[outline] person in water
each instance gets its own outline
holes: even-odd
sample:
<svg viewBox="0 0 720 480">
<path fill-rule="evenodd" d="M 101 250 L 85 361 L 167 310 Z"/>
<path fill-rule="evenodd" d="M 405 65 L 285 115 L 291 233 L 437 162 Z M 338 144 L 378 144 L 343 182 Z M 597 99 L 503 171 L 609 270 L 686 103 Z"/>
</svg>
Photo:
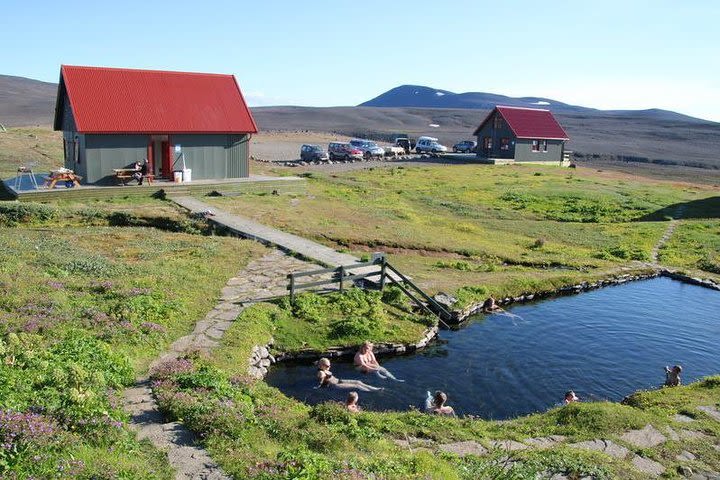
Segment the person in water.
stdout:
<svg viewBox="0 0 720 480">
<path fill-rule="evenodd" d="M 361 410 L 358 404 L 359 396 L 357 392 L 353 391 L 348 394 L 345 405 L 348 411 L 355 413 L 359 412 Z"/>
<path fill-rule="evenodd" d="M 444 392 L 440 391 L 436 391 L 434 395 L 431 395 L 429 391 L 427 392 L 426 407 L 426 412 L 439 415 L 455 416 L 454 410 L 451 406 L 445 405 L 447 401 L 447 396 Z"/>
<path fill-rule="evenodd" d="M 354 356 L 354 365 L 360 369 L 364 373 L 374 373 L 379 377 L 383 379 L 389 378 L 396 381 L 402 382 L 405 380 L 399 380 L 389 371 L 380 365 L 375 356 L 373 350 L 373 344 L 366 340 Z"/>
<path fill-rule="evenodd" d="M 580 400 L 577 396 L 574 391 L 570 390 L 565 393 L 564 398 L 564 403 L 565 405 L 576 402 L 579 402 Z"/>
<path fill-rule="evenodd" d="M 682 367 L 679 365 L 675 365 L 671 368 L 665 365 L 666 380 L 664 386 L 676 386 L 681 385 L 681 380 L 680 375 L 682 371 Z"/>
<path fill-rule="evenodd" d="M 487 313 L 500 312 L 504 310 L 497 304 L 497 303 L 495 299 L 491 296 L 483 303 L 482 309 L 482 313 Z"/>
<path fill-rule="evenodd" d="M 317 377 L 319 381 L 318 387 L 328 387 L 332 386 L 337 388 L 350 389 L 355 389 L 368 392 L 382 390 L 382 388 L 380 388 L 368 385 L 358 380 L 345 380 L 335 377 L 330 370 L 331 365 L 329 359 L 325 358 L 321 358 L 318 362 L 318 370 Z"/>
</svg>

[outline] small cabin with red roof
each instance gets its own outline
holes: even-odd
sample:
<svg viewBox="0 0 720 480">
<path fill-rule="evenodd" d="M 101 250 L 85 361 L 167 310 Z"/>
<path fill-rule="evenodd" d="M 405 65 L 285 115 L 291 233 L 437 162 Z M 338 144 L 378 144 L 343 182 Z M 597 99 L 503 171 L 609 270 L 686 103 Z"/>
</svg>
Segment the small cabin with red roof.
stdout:
<svg viewBox="0 0 720 480">
<path fill-rule="evenodd" d="M 564 146 L 569 137 L 549 110 L 501 106 L 496 106 L 481 123 L 474 133 L 477 138 L 477 155 L 494 163 L 517 162 L 562 162 L 564 157 Z"/>
<path fill-rule="evenodd" d="M 148 172 L 158 178 L 172 179 L 174 170 L 191 169 L 193 180 L 249 177 L 249 139 L 258 130 L 233 75 L 75 66 L 62 65 L 55 110 L 54 129 L 63 131 L 65 166 L 84 178 L 82 183 L 93 184 L 114 183 L 114 169 L 128 168 L 136 162 L 148 161 Z"/>
</svg>

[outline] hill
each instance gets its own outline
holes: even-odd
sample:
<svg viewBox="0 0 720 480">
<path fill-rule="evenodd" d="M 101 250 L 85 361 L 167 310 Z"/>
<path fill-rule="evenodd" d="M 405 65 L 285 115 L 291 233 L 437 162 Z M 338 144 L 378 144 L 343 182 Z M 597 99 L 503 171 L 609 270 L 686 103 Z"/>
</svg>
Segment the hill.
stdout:
<svg viewBox="0 0 720 480">
<path fill-rule="evenodd" d="M 57 94 L 57 84 L 44 82 L 16 76 L 0 75 L 0 124 L 7 126 L 20 126 L 36 124 L 48 124 L 52 122 L 55 105 L 55 98 Z"/>
<path fill-rule="evenodd" d="M 585 114 L 604 113 L 618 115 L 646 116 L 652 118 L 670 120 L 705 121 L 671 111 L 659 109 L 637 110 L 609 110 L 605 111 L 581 106 L 572 105 L 552 99 L 541 97 L 515 97 L 483 92 L 477 92 L 455 93 L 450 91 L 423 86 L 413 85 L 403 85 L 394 88 L 378 96 L 359 105 L 369 107 L 405 107 L 428 108 L 477 109 L 489 110 L 498 105 L 548 109 L 556 113 L 568 113 Z"/>
</svg>

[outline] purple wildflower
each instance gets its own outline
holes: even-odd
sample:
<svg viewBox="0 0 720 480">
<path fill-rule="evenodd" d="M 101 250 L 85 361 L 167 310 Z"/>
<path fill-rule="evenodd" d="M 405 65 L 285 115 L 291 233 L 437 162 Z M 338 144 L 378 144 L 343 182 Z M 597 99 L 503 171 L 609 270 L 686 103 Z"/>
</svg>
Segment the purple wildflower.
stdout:
<svg viewBox="0 0 720 480">
<path fill-rule="evenodd" d="M 146 288 L 142 288 L 134 287 L 129 291 L 128 295 L 131 296 L 149 295 L 150 293 L 150 289 Z"/>
<path fill-rule="evenodd" d="M 191 361 L 187 359 L 181 358 L 179 359 L 175 359 L 164 362 L 154 367 L 151 374 L 153 378 L 162 380 L 181 373 L 185 373 L 193 371 L 195 367 Z"/>
</svg>

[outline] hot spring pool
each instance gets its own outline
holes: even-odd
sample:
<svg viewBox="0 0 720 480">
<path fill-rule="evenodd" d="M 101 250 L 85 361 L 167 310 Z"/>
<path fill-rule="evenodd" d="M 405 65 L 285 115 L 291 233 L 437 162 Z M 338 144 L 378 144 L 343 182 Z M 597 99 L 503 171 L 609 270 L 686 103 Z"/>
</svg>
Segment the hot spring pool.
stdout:
<svg viewBox="0 0 720 480">
<path fill-rule="evenodd" d="M 457 331 L 441 331 L 437 340 L 424 350 L 411 355 L 379 358 L 380 363 L 405 382 L 399 383 L 360 373 L 348 362 L 333 361 L 332 371 L 336 377 L 360 379 L 371 385 L 386 387 L 382 392 L 360 393 L 360 406 L 367 410 L 405 410 L 412 406 L 423 408 L 426 391 L 444 390 L 457 413 L 477 415 L 487 419 L 503 419 L 548 409 L 560 403 L 566 390 L 573 389 L 582 400 L 619 400 L 637 390 L 657 387 L 664 382 L 664 365 L 683 365 L 683 383 L 720 372 L 720 292 L 661 277 L 513 307 L 506 313 L 471 318 L 465 327 Z M 271 369 L 265 380 L 290 396 L 310 404 L 344 399 L 348 391 L 332 388 L 314 389 L 316 368 L 309 364 L 278 364 Z"/>
</svg>

